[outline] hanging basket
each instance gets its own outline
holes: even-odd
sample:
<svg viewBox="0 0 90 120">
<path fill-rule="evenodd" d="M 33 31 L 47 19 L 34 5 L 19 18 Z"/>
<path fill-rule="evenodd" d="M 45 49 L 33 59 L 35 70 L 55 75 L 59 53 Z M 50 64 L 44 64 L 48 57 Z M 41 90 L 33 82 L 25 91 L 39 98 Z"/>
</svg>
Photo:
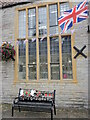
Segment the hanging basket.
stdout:
<svg viewBox="0 0 90 120">
<path fill-rule="evenodd" d="M 2 60 L 2 61 L 6 61 L 11 60 L 15 61 L 14 57 L 16 52 L 15 53 L 14 46 L 10 45 L 12 44 L 8 42 L 4 42 L 1 47 L 2 58 L 1 56 Z"/>
</svg>

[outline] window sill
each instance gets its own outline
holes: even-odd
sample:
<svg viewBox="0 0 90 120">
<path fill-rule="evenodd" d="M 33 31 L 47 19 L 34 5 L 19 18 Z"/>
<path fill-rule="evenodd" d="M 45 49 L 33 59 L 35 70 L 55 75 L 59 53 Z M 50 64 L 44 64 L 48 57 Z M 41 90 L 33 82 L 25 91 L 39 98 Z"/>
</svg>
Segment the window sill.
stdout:
<svg viewBox="0 0 90 120">
<path fill-rule="evenodd" d="M 31 80 L 25 81 L 27 80 L 22 80 L 14 81 L 14 84 L 23 83 L 24 84 L 25 83 L 29 84 L 34 83 L 61 83 L 59 84 L 64 83 L 68 83 L 66 84 L 71 83 L 78 83 L 78 81 L 76 80 L 72 80 L 69 79 L 65 80 Z"/>
</svg>

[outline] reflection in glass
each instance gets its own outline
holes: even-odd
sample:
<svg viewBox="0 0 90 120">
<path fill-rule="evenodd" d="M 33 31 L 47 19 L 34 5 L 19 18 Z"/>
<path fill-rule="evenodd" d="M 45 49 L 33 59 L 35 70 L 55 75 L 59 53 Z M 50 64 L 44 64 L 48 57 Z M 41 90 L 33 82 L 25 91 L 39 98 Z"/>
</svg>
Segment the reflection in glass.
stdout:
<svg viewBox="0 0 90 120">
<path fill-rule="evenodd" d="M 28 45 L 29 57 L 29 62 L 28 66 L 29 70 L 29 78 L 30 80 L 33 79 L 35 80 L 36 78 L 36 40 L 32 42 L 31 40 L 28 41 Z"/>
<path fill-rule="evenodd" d="M 40 69 L 40 79 L 47 79 L 48 77 L 48 70 L 47 57 L 47 38 L 42 39 L 44 40 L 39 39 L 39 55 Z"/>
<path fill-rule="evenodd" d="M 64 36 L 66 37 L 62 37 L 62 61 L 63 75 L 63 79 L 72 79 L 73 78 L 72 67 L 72 57 L 71 44 L 71 36 Z"/>
<path fill-rule="evenodd" d="M 50 5 L 49 8 L 49 22 L 50 30 L 50 34 L 54 34 L 58 33 L 58 14 L 57 10 L 58 12 L 57 8 L 57 4 L 53 4 L 55 5 Z"/>
<path fill-rule="evenodd" d="M 26 11 L 24 9 L 23 11 L 19 11 L 19 38 L 25 38 L 26 36 Z"/>
<path fill-rule="evenodd" d="M 59 38 L 57 37 L 53 37 L 51 38 L 50 39 L 50 56 L 51 64 L 50 62 L 51 72 L 51 79 L 54 80 L 60 80 L 60 70 L 59 57 Z"/>
<path fill-rule="evenodd" d="M 60 15 L 62 15 L 64 11 L 66 11 L 70 9 L 69 7 L 69 3 L 67 2 L 65 3 L 61 3 L 60 6 Z"/>
<path fill-rule="evenodd" d="M 69 7 L 69 3 L 67 2 L 63 3 L 60 3 L 60 14 L 61 16 L 64 12 L 65 11 L 69 10 L 70 8 Z M 66 32 L 65 30 L 65 33 L 70 33 L 70 29 L 69 28 Z M 62 30 L 61 31 L 62 33 Z"/>
<path fill-rule="evenodd" d="M 24 42 L 25 41 L 19 41 L 19 65 L 18 63 L 19 67 L 19 80 L 26 79 L 26 46 Z"/>
<path fill-rule="evenodd" d="M 29 9 L 28 12 L 28 33 L 29 37 L 36 36 L 36 11 L 34 7 L 33 9 Z"/>
<path fill-rule="evenodd" d="M 39 18 L 38 16 L 39 20 L 38 19 L 39 23 L 38 22 L 39 26 L 39 29 L 38 27 L 39 31 L 39 35 L 46 35 L 47 33 L 47 14 L 46 7 L 40 7 L 38 13 L 39 11 L 38 15 L 39 13 Z"/>
</svg>

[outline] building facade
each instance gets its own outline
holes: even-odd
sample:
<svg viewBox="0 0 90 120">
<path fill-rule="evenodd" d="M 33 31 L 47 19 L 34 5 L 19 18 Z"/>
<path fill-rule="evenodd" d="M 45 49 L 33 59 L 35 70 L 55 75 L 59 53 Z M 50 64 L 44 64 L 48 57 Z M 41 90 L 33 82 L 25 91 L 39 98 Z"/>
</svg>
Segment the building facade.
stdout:
<svg viewBox="0 0 90 120">
<path fill-rule="evenodd" d="M 59 16 L 63 14 L 63 12 L 75 6 L 77 3 L 66 0 L 62 1 L 49 1 L 51 2 L 43 1 L 39 1 L 32 3 L 16 4 L 12 6 L 8 5 L 8 7 L 3 7 L 2 12 L 2 42 L 7 41 L 12 43 L 15 47 L 16 53 L 15 58 L 15 62 L 11 61 L 6 62 L 4 61 L 0 64 L 2 64 L 2 102 L 9 103 L 11 103 L 15 96 L 17 95 L 19 88 L 23 88 L 43 90 L 51 91 L 55 89 L 56 91 L 56 106 L 59 107 L 88 107 L 88 32 L 87 33 L 88 27 L 88 19 L 76 24 L 69 30 L 65 33 L 61 35 L 61 30 L 58 24 L 58 20 Z M 77 53 L 74 48 L 74 46 L 78 48 L 78 49 L 82 49 L 86 44 L 86 47 L 83 52 L 87 57 L 87 58 L 85 58 L 81 55 L 80 55 L 75 59 L 74 57 Z"/>
</svg>

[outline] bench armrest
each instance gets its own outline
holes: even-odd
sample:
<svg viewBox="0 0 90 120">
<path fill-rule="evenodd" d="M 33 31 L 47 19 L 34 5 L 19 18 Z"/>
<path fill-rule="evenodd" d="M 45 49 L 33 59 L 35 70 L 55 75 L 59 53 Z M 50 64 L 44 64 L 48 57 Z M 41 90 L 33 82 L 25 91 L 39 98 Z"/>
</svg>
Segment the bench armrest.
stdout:
<svg viewBox="0 0 90 120">
<path fill-rule="evenodd" d="M 15 97 L 13 101 L 13 104 L 17 103 L 19 101 L 19 97 Z"/>
<path fill-rule="evenodd" d="M 54 90 L 53 102 L 54 105 L 55 103 L 55 96 L 56 90 Z"/>
</svg>

